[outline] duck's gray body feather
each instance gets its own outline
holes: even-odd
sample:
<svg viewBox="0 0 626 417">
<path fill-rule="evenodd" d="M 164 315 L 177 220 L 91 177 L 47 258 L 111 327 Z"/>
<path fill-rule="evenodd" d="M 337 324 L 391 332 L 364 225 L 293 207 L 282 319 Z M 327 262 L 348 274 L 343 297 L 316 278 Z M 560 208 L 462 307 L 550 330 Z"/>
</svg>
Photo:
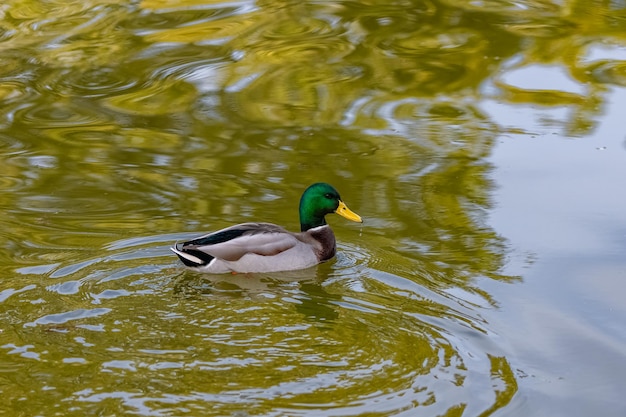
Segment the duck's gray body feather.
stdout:
<svg viewBox="0 0 626 417">
<path fill-rule="evenodd" d="M 300 233 L 292 233 L 279 226 L 268 223 L 245 223 L 223 229 L 174 246 L 171 248 L 187 266 L 206 272 L 215 273 L 240 272 L 272 272 L 294 270 L 308 268 L 335 256 L 336 246 L 334 234 L 328 225 L 319 226 Z"/>
</svg>

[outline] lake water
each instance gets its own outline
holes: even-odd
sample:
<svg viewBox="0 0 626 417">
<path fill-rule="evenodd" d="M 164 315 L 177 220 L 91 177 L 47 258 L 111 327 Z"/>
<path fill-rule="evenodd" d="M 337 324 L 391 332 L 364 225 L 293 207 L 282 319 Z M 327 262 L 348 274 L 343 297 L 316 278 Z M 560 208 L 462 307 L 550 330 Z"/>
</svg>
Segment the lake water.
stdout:
<svg viewBox="0 0 626 417">
<path fill-rule="evenodd" d="M 524 416 L 624 416 L 626 356 L 626 199 L 622 180 L 626 177 L 626 2 L 417 0 L 341 2 L 143 0 L 61 1 L 9 0 L 0 5 L 0 190 L 2 249 L 0 256 L 0 414 L 15 416 Z M 304 188 L 316 181 L 333 183 L 348 206 L 364 218 L 362 226 L 329 214 L 339 244 L 336 260 L 303 271 L 271 274 L 204 275 L 185 269 L 167 248 L 174 242 L 244 221 L 268 221 L 298 230 L 297 203 Z"/>
</svg>

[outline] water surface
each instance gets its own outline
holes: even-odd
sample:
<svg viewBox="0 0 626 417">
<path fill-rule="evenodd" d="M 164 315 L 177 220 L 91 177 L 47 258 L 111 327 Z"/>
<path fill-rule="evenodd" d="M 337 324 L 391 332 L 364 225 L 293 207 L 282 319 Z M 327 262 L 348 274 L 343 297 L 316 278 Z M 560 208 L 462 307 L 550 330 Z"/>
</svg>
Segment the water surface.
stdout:
<svg viewBox="0 0 626 417">
<path fill-rule="evenodd" d="M 252 2 L 146 1 L 35 2 L 9 1 L 0 6 L 0 163 L 2 167 L 0 281 L 0 409 L 13 416 L 131 415 L 154 416 L 387 416 L 552 416 L 624 415 L 621 384 L 626 370 L 624 227 L 626 209 L 620 179 L 625 177 L 623 109 L 626 105 L 626 6 L 623 2 L 543 1 Z M 298 230 L 297 203 L 303 189 L 316 180 L 335 184 L 346 203 L 366 220 L 362 226 L 328 216 L 339 242 L 337 259 L 312 269 L 292 273 L 208 276 L 185 270 L 167 247 L 176 241 L 242 221 L 270 221 Z"/>
</svg>

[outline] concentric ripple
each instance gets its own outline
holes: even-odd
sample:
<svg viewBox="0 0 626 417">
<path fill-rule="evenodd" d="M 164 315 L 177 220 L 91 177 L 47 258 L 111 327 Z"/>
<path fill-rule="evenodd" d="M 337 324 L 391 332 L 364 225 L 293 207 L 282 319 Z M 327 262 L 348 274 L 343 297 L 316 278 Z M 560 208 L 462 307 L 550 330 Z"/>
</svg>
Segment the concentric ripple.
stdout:
<svg viewBox="0 0 626 417">
<path fill-rule="evenodd" d="M 97 111 L 91 104 L 74 101 L 66 102 L 41 102 L 35 103 L 30 106 L 17 111 L 15 117 L 17 122 L 37 126 L 41 128 L 83 128 L 91 126 L 96 126 L 104 124 L 108 121 L 105 115 Z"/>
<path fill-rule="evenodd" d="M 20 318 L 19 332 L 29 340 L 31 345 L 4 344 L 9 354 L 21 354 L 39 360 L 28 367 L 34 373 L 56 356 L 71 365 L 60 378 L 69 389 L 61 398 L 86 408 L 105 400 L 128 412 L 147 414 L 182 414 L 187 408 L 217 416 L 263 410 L 265 415 L 307 415 L 314 410 L 316 415 L 399 414 L 409 410 L 420 415 L 442 415 L 467 407 L 473 415 L 506 405 L 517 389 L 514 374 L 479 314 L 469 305 L 404 277 L 368 267 L 373 254 L 360 245 L 342 244 L 336 261 L 296 273 L 207 276 L 183 271 L 175 257 L 167 251 L 167 245 L 185 236 L 179 234 L 136 237 L 112 241 L 99 248 L 93 247 L 81 257 L 19 269 L 22 282 L 30 285 L 5 290 L 3 304 L 10 310 L 24 301 L 42 299 L 47 303 Z M 139 393 L 132 387 L 145 383 L 153 384 L 149 393 Z M 482 396 L 475 396 L 475 387 L 485 387 Z M 55 341 L 47 340 L 47 332 L 55 332 Z"/>
<path fill-rule="evenodd" d="M 128 78 L 128 74 L 119 71 L 119 69 L 114 68 L 98 67 L 79 72 L 73 71 L 62 71 L 56 72 L 48 76 L 43 87 L 59 92 L 61 94 L 70 96 L 74 95 L 79 96 L 84 98 L 89 97 L 93 98 L 117 94 L 135 87 L 139 81 L 137 78 Z"/>
</svg>

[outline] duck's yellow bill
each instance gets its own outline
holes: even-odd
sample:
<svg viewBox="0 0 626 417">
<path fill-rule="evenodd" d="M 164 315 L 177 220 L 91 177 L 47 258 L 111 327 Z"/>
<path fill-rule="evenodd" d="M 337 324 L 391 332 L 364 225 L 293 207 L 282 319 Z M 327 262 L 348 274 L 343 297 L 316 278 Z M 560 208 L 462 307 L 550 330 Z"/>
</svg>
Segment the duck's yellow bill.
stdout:
<svg viewBox="0 0 626 417">
<path fill-rule="evenodd" d="M 362 223 L 362 221 L 361 217 L 352 211 L 340 200 L 339 203 L 338 208 L 334 212 L 349 220 L 356 222 Z"/>
</svg>

